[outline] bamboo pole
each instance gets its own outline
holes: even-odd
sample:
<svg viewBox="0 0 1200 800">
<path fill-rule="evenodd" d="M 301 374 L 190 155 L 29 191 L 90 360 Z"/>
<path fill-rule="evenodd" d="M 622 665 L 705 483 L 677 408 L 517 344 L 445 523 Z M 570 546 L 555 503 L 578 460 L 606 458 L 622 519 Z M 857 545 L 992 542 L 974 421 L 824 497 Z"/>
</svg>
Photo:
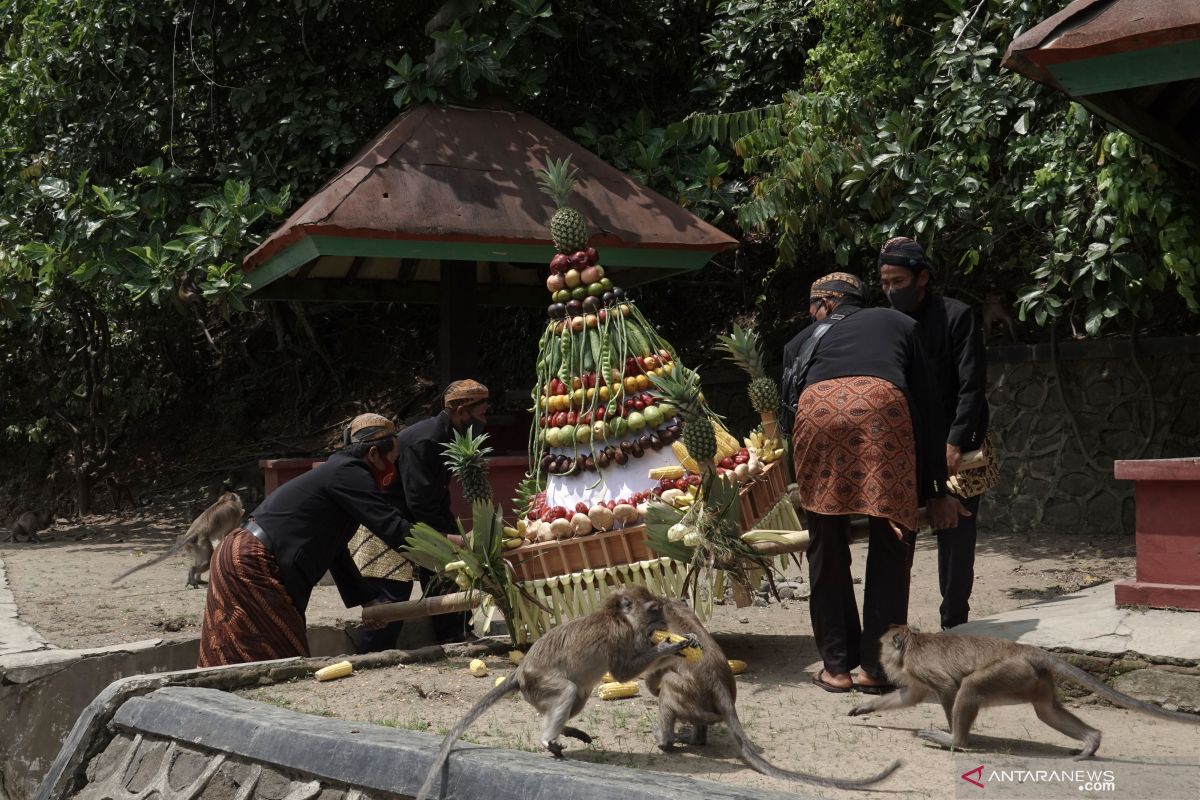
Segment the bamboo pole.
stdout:
<svg viewBox="0 0 1200 800">
<path fill-rule="evenodd" d="M 367 622 L 389 622 L 471 610 L 478 606 L 482 600 L 483 594 L 477 591 L 472 593 L 462 592 L 416 600 L 379 604 L 362 608 L 362 621 Z"/>
</svg>

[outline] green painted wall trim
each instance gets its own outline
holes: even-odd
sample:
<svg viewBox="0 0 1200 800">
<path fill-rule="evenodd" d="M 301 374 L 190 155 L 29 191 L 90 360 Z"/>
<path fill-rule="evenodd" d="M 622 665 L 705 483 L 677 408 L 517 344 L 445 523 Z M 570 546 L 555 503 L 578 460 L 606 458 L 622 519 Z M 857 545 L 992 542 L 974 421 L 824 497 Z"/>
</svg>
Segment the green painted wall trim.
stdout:
<svg viewBox="0 0 1200 800">
<path fill-rule="evenodd" d="M 1081 96 L 1200 77 L 1200 41 L 1190 41 L 1137 51 L 1081 59 L 1075 61 L 1049 65 L 1050 72 L 1071 96 Z"/>
<path fill-rule="evenodd" d="M 515 244 L 449 242 L 321 236 L 303 238 L 246 275 L 252 293 L 316 258 L 323 255 L 342 256 L 467 261 L 488 261 L 548 264 L 555 252 L 552 246 Z M 601 264 L 611 267 L 642 267 L 675 271 L 698 270 L 707 264 L 713 254 L 705 251 L 652 248 L 622 248 L 606 246 L 601 249 Z"/>
</svg>

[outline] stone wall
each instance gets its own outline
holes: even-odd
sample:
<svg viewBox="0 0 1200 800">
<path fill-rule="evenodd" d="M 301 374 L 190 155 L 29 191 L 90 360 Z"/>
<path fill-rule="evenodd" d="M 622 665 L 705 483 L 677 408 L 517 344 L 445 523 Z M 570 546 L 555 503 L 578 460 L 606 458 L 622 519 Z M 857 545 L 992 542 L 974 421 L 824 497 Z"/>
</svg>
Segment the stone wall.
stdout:
<svg viewBox="0 0 1200 800">
<path fill-rule="evenodd" d="M 989 350 L 989 396 L 993 436 L 1002 457 L 1001 484 L 985 498 L 980 518 L 982 528 L 1043 533 L 1133 533 L 1133 484 L 1113 478 L 1113 460 L 1197 456 L 1200 452 L 1200 338 L 1139 339 L 1135 349 L 1128 338 L 1060 344 L 1056 357 L 1049 345 L 1002 347 Z"/>
<path fill-rule="evenodd" d="M 1140 339 L 1135 349 L 1128 338 L 1061 343 L 1056 356 L 1049 345 L 998 347 L 989 349 L 989 396 L 993 436 L 1002 457 L 1002 481 L 986 498 L 980 516 L 981 529 L 1051 533 L 1133 533 L 1133 486 L 1113 478 L 1113 460 L 1200 456 L 1200 337 Z M 703 369 L 706 398 L 735 431 L 746 431 L 758 422 L 746 398 L 744 373 L 720 364 Z"/>
</svg>

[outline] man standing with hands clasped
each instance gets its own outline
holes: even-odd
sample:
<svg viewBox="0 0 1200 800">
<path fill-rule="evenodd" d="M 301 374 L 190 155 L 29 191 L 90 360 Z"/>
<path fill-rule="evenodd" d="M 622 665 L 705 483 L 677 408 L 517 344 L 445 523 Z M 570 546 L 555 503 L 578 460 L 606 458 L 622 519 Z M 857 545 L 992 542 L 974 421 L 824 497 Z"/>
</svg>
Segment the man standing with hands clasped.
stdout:
<svg viewBox="0 0 1200 800">
<path fill-rule="evenodd" d="M 964 452 L 979 449 L 983 444 L 988 422 L 988 408 L 986 398 L 986 353 L 981 329 L 971 308 L 961 301 L 945 297 L 931 290 L 932 269 L 920 244 L 907 237 L 896 237 L 887 241 L 882 248 L 877 262 L 882 287 L 893 307 L 918 321 L 918 335 L 936 376 L 941 397 L 939 406 L 949 433 L 945 447 L 947 474 L 952 476 L 957 472 Z M 959 517 L 956 527 L 936 531 L 938 542 L 939 583 L 942 599 L 940 614 L 943 630 L 967 622 L 974 575 L 977 516 L 980 500 L 979 495 L 961 500 L 971 516 Z"/>
</svg>

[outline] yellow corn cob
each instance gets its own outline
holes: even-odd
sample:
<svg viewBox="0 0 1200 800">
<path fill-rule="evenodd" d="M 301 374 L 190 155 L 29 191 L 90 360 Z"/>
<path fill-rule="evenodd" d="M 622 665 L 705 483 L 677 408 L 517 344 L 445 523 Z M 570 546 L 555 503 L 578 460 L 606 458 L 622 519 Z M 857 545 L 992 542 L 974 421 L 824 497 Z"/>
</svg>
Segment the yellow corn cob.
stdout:
<svg viewBox="0 0 1200 800">
<path fill-rule="evenodd" d="M 348 661 L 342 661 L 335 664 L 316 670 L 315 676 L 318 681 L 327 681 L 348 676 L 353 673 L 353 665 Z"/>
<path fill-rule="evenodd" d="M 733 659 L 727 661 L 731 670 L 734 675 L 740 674 L 746 670 L 747 666 L 746 662 L 739 660 L 732 660 Z"/>
<path fill-rule="evenodd" d="M 470 663 L 469 670 L 472 675 L 476 677 L 485 677 L 488 673 L 486 663 L 480 659 L 473 659 Z"/>
<path fill-rule="evenodd" d="M 640 692 L 640 686 L 635 682 L 627 682 L 625 683 L 611 683 L 601 684 L 597 691 L 599 697 L 603 700 L 612 700 L 637 696 Z"/>
<path fill-rule="evenodd" d="M 677 479 L 684 476 L 686 472 L 683 466 L 677 465 L 668 465 L 654 468 L 649 470 L 648 474 L 650 478 L 660 480 L 664 478 Z"/>
<path fill-rule="evenodd" d="M 685 641 L 686 637 L 666 631 L 655 631 L 651 637 L 651 643 L 658 644 L 667 641 L 674 643 Z M 702 649 L 697 647 L 687 647 L 679 651 L 679 655 L 689 660 L 694 661 L 699 660 L 702 656 Z"/>
<path fill-rule="evenodd" d="M 516 650 L 509 650 L 508 655 L 511 664 L 519 666 L 525 655 L 522 651 Z"/>
<path fill-rule="evenodd" d="M 601 683 L 615 683 L 617 682 L 610 672 L 606 672 L 601 679 Z"/>
</svg>

